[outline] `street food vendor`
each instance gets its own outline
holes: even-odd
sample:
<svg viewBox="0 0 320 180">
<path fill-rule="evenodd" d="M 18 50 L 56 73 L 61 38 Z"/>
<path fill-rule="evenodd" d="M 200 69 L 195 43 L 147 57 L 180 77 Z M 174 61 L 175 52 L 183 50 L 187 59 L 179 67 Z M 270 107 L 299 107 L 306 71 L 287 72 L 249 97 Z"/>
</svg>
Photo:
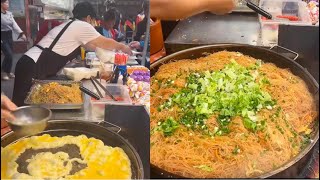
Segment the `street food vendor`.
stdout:
<svg viewBox="0 0 320 180">
<path fill-rule="evenodd" d="M 218 15 L 229 13 L 232 11 L 236 4 L 236 0 L 196 0 L 198 1 L 192 0 L 176 0 L 172 1 L 166 0 L 167 1 L 161 0 L 150 0 L 150 9 L 151 17 L 155 17 L 164 20 L 173 20 L 185 18 L 197 14 L 207 11 L 211 12 Z"/>
<path fill-rule="evenodd" d="M 103 36 L 108 37 L 106 38 L 111 38 L 117 41 L 121 41 L 124 37 L 124 36 L 121 32 L 114 28 L 116 21 L 116 10 L 114 9 L 110 9 L 106 11 L 103 16 Z"/>
<path fill-rule="evenodd" d="M 64 67 L 66 63 L 76 58 L 80 53 L 80 46 L 82 46 L 86 49 L 90 50 L 94 50 L 98 47 L 103 49 L 116 50 L 121 51 L 130 55 L 132 54 L 130 47 L 126 45 L 117 42 L 112 39 L 104 37 L 96 31 L 94 27 L 90 24 L 96 17 L 95 11 L 92 5 L 88 2 L 81 2 L 76 5 L 72 11 L 74 18 L 54 28 L 44 37 L 43 37 L 39 43 L 30 49 L 21 57 L 16 66 L 15 72 L 16 76 L 14 84 L 13 101 L 16 105 L 20 106 L 24 105 L 24 99 L 26 98 L 27 94 L 31 87 L 32 83 L 32 79 L 45 79 L 52 76 L 55 76 L 57 72 Z"/>
</svg>

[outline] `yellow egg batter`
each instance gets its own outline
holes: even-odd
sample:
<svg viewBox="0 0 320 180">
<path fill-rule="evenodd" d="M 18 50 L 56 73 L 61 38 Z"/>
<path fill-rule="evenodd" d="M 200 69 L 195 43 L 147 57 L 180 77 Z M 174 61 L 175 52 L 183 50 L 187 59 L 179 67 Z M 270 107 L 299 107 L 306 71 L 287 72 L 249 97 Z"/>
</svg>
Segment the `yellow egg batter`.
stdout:
<svg viewBox="0 0 320 180">
<path fill-rule="evenodd" d="M 131 179 L 131 166 L 129 158 L 121 148 L 115 147 L 105 146 L 102 141 L 94 138 L 89 138 L 84 135 L 76 136 L 52 137 L 47 134 L 40 136 L 35 136 L 21 140 L 4 148 L 1 148 L 1 179 L 56 179 L 62 180 L 63 179 Z M 64 152 L 59 152 L 55 153 L 49 152 L 42 152 L 35 155 L 26 161 L 28 164 L 27 169 L 30 174 L 18 173 L 18 165 L 16 161 L 25 150 L 30 148 L 34 149 L 55 148 L 61 147 L 68 144 L 73 144 L 79 147 L 81 156 L 83 159 L 74 158 L 70 159 L 69 155 Z M 72 175 L 70 173 L 74 161 L 81 164 L 85 164 L 88 166 Z"/>
</svg>

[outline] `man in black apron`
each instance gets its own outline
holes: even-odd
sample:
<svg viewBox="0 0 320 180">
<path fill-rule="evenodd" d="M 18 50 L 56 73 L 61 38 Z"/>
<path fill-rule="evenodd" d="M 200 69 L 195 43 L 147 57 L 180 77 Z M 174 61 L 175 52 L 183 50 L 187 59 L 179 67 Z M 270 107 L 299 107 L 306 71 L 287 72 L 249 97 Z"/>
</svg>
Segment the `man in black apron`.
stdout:
<svg viewBox="0 0 320 180">
<path fill-rule="evenodd" d="M 14 84 L 13 101 L 16 105 L 20 106 L 24 105 L 24 100 L 32 84 L 32 79 L 45 79 L 56 74 L 60 69 L 64 67 L 67 62 L 77 57 L 80 53 L 80 49 L 78 48 L 68 55 L 66 56 L 62 56 L 52 51 L 52 49 L 61 36 L 67 28 L 73 21 L 69 22 L 56 38 L 53 42 L 49 48 L 43 48 L 37 45 L 36 46 L 43 50 L 36 64 L 32 59 L 27 56 L 23 56 L 18 62 L 15 70 L 16 74 L 16 78 Z"/>
<path fill-rule="evenodd" d="M 83 30 L 88 30 L 88 24 L 78 21 L 81 20 L 90 23 L 91 19 L 97 17 L 91 4 L 87 2 L 83 3 L 78 3 L 73 10 L 73 14 L 75 18 L 66 24 L 62 24 L 60 27 L 64 26 L 48 47 L 41 47 L 40 45 L 36 45 L 36 47 L 42 50 L 41 54 L 36 61 L 29 56 L 28 57 L 28 52 L 19 60 L 16 66 L 16 76 L 14 86 L 13 98 L 13 102 L 18 106 L 24 105 L 24 101 L 31 87 L 32 83 L 32 79 L 40 79 L 42 80 L 54 76 L 66 65 L 68 61 L 75 59 L 80 53 L 80 47 L 70 47 L 70 43 L 68 47 L 74 49 L 72 52 L 66 55 L 61 55 L 53 51 L 53 49 L 57 44 L 62 35 L 65 33 L 72 23 L 76 23 L 77 25 L 85 25 L 86 29 Z M 130 55 L 131 51 L 129 47 L 109 39 L 102 37 L 92 26 L 92 31 L 94 31 L 100 36 L 87 43 L 90 48 L 100 47 L 105 49 L 112 48 L 116 50 L 120 50 Z M 47 44 L 49 38 L 44 37 Z M 72 36 L 71 29 L 68 33 Z M 80 40 L 76 43 L 83 42 L 83 41 Z M 43 43 L 41 40 L 39 44 Z M 81 28 L 78 29 L 81 31 Z M 61 46 L 61 42 L 59 45 Z"/>
</svg>

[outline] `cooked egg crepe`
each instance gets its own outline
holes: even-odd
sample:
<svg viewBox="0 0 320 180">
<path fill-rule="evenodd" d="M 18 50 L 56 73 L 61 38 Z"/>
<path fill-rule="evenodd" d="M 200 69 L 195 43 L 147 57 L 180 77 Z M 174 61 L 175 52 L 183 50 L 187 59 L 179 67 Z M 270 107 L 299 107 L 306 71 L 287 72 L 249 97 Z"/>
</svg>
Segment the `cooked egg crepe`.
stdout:
<svg viewBox="0 0 320 180">
<path fill-rule="evenodd" d="M 131 166 L 129 158 L 121 148 L 107 146 L 100 140 L 93 138 L 89 138 L 84 135 L 76 136 L 53 137 L 47 134 L 40 136 L 34 136 L 20 140 L 1 149 L 1 179 L 60 179 L 58 180 L 67 179 L 131 179 Z M 67 145 L 76 145 L 79 149 L 78 157 L 72 157 L 67 153 L 59 149 Z M 21 161 L 21 155 L 28 152 L 26 151 L 39 151 L 39 153 L 34 154 L 23 163 L 23 165 L 16 163 Z M 26 166 L 26 172 L 19 172 L 24 168 L 18 166 Z M 78 166 L 78 171 L 74 171 L 74 166 Z M 59 152 L 52 152 L 53 149 Z"/>
</svg>

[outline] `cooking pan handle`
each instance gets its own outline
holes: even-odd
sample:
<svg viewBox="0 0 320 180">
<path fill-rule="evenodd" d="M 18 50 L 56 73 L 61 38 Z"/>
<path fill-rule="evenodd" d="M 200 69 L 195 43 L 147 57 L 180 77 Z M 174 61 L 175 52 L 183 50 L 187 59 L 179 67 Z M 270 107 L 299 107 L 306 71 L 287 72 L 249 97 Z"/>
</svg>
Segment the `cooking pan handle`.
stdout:
<svg viewBox="0 0 320 180">
<path fill-rule="evenodd" d="M 104 123 L 111 126 L 110 129 L 111 130 L 117 133 L 119 133 L 121 131 L 121 127 L 118 126 L 109 122 L 103 120 L 103 121 L 98 122 L 98 125 L 102 124 L 103 123 Z"/>
<path fill-rule="evenodd" d="M 276 47 L 287 51 L 295 55 L 294 59 L 293 57 L 294 62 L 299 56 L 300 55 L 296 52 L 286 48 L 279 45 L 275 45 L 271 47 L 270 50 L 272 50 Z"/>
</svg>

